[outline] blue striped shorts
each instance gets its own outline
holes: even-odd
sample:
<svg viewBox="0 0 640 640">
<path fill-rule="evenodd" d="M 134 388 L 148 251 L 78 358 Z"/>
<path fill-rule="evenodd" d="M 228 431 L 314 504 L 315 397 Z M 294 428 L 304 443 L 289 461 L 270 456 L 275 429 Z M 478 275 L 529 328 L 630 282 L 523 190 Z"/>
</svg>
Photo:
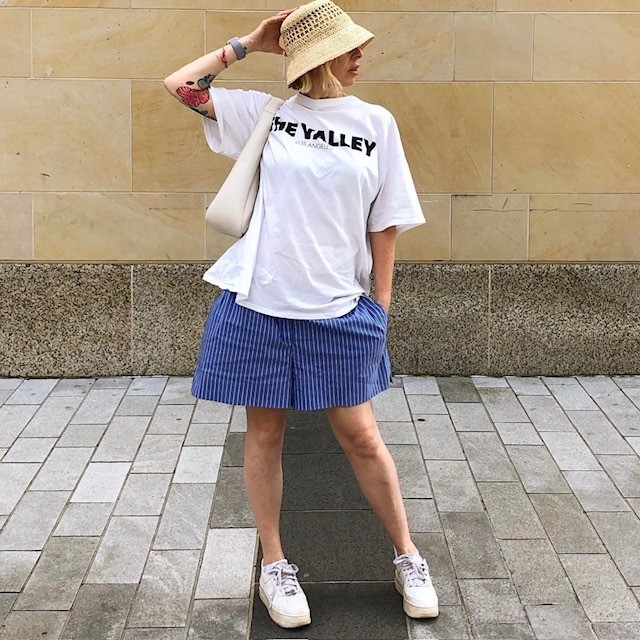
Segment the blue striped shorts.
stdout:
<svg viewBox="0 0 640 640">
<path fill-rule="evenodd" d="M 387 326 L 387 311 L 366 295 L 361 296 L 356 307 L 341 317 L 322 319 L 293 319 L 270 316 L 236 304 L 234 292 L 223 290 L 212 305 L 206 322 L 191 392 L 194 397 L 236 405 L 315 410 L 337 406 L 351 406 L 363 403 L 390 386 L 391 368 L 386 342 Z"/>
</svg>

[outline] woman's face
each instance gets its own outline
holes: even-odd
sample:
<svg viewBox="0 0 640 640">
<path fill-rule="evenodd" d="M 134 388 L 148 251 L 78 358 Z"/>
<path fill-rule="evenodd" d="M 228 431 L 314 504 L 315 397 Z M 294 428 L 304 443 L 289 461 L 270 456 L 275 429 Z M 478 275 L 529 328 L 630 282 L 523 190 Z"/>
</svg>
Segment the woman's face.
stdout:
<svg viewBox="0 0 640 640">
<path fill-rule="evenodd" d="M 351 86 L 355 83 L 359 73 L 360 62 L 363 55 L 362 49 L 359 47 L 332 60 L 331 71 L 342 84 L 344 86 Z"/>
</svg>

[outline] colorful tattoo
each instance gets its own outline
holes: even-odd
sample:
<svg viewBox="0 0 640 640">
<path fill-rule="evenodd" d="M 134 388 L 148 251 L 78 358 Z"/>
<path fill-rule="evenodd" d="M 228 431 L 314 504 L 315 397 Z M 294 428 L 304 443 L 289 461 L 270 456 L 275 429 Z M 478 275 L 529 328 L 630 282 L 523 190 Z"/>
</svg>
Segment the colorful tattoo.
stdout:
<svg viewBox="0 0 640 640">
<path fill-rule="evenodd" d="M 193 110 L 195 112 L 203 116 L 209 116 L 208 111 L 206 110 L 200 110 L 194 107 L 189 106 L 189 108 Z"/>
<path fill-rule="evenodd" d="M 202 89 L 208 89 L 211 85 L 216 76 L 212 74 L 208 74 L 198 80 L 197 83 L 201 90 Z"/>
<path fill-rule="evenodd" d="M 226 56 L 226 52 L 225 47 L 222 47 L 221 61 L 222 61 L 225 66 L 225 68 L 228 68 L 228 62 Z"/>
<path fill-rule="evenodd" d="M 192 107 L 196 107 L 209 101 L 210 95 L 207 89 L 194 89 L 188 86 L 181 86 L 176 89 L 177 94 L 185 105 Z"/>
</svg>

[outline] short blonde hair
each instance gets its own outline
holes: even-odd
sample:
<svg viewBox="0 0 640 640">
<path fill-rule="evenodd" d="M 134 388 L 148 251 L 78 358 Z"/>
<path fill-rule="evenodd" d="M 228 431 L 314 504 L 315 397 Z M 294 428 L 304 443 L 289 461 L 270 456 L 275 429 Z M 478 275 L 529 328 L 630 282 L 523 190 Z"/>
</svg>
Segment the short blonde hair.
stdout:
<svg viewBox="0 0 640 640">
<path fill-rule="evenodd" d="M 341 92 L 344 87 L 331 71 L 331 67 L 332 59 L 317 67 L 319 71 L 321 87 L 322 92 L 336 90 Z M 312 74 L 314 70 L 307 72 L 293 82 L 291 88 L 304 94 L 309 93 L 314 85 Z"/>
</svg>

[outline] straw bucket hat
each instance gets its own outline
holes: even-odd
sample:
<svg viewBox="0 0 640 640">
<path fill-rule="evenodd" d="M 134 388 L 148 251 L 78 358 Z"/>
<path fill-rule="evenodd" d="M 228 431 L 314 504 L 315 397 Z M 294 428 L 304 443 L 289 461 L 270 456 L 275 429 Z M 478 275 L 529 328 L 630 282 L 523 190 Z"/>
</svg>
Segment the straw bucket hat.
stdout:
<svg viewBox="0 0 640 640">
<path fill-rule="evenodd" d="M 374 34 L 354 23 L 350 17 L 339 7 L 329 0 L 315 0 L 307 4 L 302 5 L 286 17 L 282 24 L 279 43 L 290 61 L 287 67 L 286 82 L 289 87 L 297 79 L 312 69 L 358 47 L 364 47 L 373 39 Z"/>
</svg>

